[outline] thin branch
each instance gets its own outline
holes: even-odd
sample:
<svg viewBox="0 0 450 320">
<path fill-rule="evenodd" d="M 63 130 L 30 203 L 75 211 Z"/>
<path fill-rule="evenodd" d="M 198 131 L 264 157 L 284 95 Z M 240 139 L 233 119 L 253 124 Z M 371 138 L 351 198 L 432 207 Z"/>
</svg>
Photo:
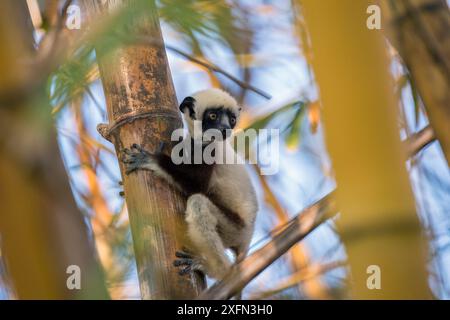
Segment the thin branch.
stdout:
<svg viewBox="0 0 450 320">
<path fill-rule="evenodd" d="M 412 157 L 428 145 L 435 140 L 435 136 L 433 130 L 429 124 L 428 126 L 414 134 L 409 137 L 403 142 L 404 146 L 405 152 L 408 158 Z"/>
<path fill-rule="evenodd" d="M 315 228 L 337 213 L 338 209 L 334 199 L 335 190 L 311 206 L 305 209 L 292 219 L 288 226 L 264 246 L 250 255 L 241 262 L 233 266 L 229 272 L 221 281 L 217 282 L 212 286 L 201 294 L 198 299 L 212 300 L 229 299 L 238 293 L 252 280 L 272 263 L 277 259 L 287 252 L 290 248 L 310 234 Z M 436 138 L 430 136 L 428 127 L 414 134 L 403 142 L 406 150 L 409 157 L 416 155 L 421 149 Z"/>
<path fill-rule="evenodd" d="M 222 281 L 216 283 L 211 287 L 200 295 L 197 299 L 227 299 L 235 295 L 268 266 L 287 251 L 294 245 L 308 235 L 319 225 L 338 211 L 333 198 L 333 193 L 331 193 L 303 211 L 292 220 L 293 222 L 282 232 L 276 236 L 268 243 L 260 249 L 256 251 L 239 264 L 234 265 Z"/>
<path fill-rule="evenodd" d="M 415 28 L 425 44 L 430 56 L 432 56 L 436 63 L 440 64 L 443 72 L 446 76 L 447 80 L 450 80 L 450 68 L 449 59 L 446 59 L 446 55 L 441 48 L 445 48 L 439 42 L 435 35 L 427 26 L 427 21 L 424 20 L 423 15 L 424 8 L 413 4 L 409 1 L 406 0 L 403 2 L 406 9 L 406 13 L 414 24 Z M 440 10 L 445 11 L 449 9 L 445 5 L 445 1 L 436 1 L 436 3 L 432 4 L 436 10 Z"/>
<path fill-rule="evenodd" d="M 231 74 L 210 62 L 205 61 L 197 58 L 173 46 L 165 44 L 166 48 L 184 57 L 189 60 L 206 68 L 212 71 L 223 75 L 237 84 L 243 88 L 250 90 L 269 100 L 272 96 L 260 89 L 255 87 L 252 85 L 242 81 Z M 136 40 L 141 43 L 145 44 L 162 45 L 156 41 L 148 37 L 141 36 L 137 36 L 132 39 L 128 41 Z"/>
<path fill-rule="evenodd" d="M 241 87 L 245 89 L 250 90 L 265 98 L 269 100 L 273 97 L 264 91 L 249 84 L 240 80 L 226 71 L 211 63 L 200 60 L 184 52 L 179 49 L 169 45 L 166 45 L 166 48 L 184 57 L 189 60 L 206 68 L 212 71 L 223 75 L 231 80 L 237 84 Z"/>
<path fill-rule="evenodd" d="M 286 290 L 309 280 L 313 279 L 330 271 L 343 267 L 347 265 L 347 261 L 333 261 L 328 263 L 313 265 L 313 266 L 302 269 L 285 279 L 277 286 L 275 288 L 263 291 L 257 293 L 250 298 L 252 300 L 262 300 L 282 292 Z"/>
</svg>

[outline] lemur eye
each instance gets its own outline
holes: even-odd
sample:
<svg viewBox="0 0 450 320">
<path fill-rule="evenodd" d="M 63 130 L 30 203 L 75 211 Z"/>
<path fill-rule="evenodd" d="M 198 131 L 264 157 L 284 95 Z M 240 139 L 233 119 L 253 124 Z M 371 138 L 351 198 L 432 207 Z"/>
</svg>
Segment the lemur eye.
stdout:
<svg viewBox="0 0 450 320">
<path fill-rule="evenodd" d="M 209 117 L 211 120 L 216 120 L 217 118 L 217 114 L 215 113 L 211 113 L 210 112 Z"/>
<path fill-rule="evenodd" d="M 231 124 L 235 124 L 236 122 L 236 118 L 232 117 L 231 116 L 230 122 Z"/>
</svg>

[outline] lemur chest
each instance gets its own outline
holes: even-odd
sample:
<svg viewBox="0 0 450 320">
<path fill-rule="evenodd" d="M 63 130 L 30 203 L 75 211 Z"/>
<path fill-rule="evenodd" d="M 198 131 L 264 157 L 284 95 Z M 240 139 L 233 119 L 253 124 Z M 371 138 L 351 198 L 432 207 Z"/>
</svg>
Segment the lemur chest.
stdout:
<svg viewBox="0 0 450 320">
<path fill-rule="evenodd" d="M 183 185 L 184 189 L 188 196 L 196 193 L 200 193 L 205 194 L 207 193 L 213 171 L 214 169 L 214 165 L 198 164 L 188 165 L 183 175 Z"/>
<path fill-rule="evenodd" d="M 244 220 L 240 212 L 239 207 L 235 205 L 241 203 L 235 201 L 239 196 L 239 190 L 233 182 L 231 175 L 233 174 L 232 168 L 226 165 L 214 165 L 198 164 L 196 165 L 192 165 L 190 169 L 185 172 L 186 173 L 183 178 L 184 189 L 188 196 L 197 193 L 201 193 L 208 197 L 208 198 L 232 223 L 241 228 L 245 227 Z"/>
<path fill-rule="evenodd" d="M 212 202 L 216 204 L 228 218 L 241 227 L 245 227 L 247 222 L 252 220 L 247 218 L 249 216 L 247 203 L 254 201 L 248 198 L 247 172 L 240 170 L 243 168 L 239 165 L 235 164 L 232 165 L 216 165 L 211 175 L 208 187 L 207 194 Z"/>
</svg>

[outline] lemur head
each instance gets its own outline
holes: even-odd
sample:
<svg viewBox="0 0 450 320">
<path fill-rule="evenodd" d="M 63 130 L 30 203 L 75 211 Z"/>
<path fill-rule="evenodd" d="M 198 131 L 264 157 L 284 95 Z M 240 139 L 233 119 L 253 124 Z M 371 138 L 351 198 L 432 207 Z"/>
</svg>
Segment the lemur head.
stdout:
<svg viewBox="0 0 450 320">
<path fill-rule="evenodd" d="M 214 129 L 219 131 L 223 140 L 227 139 L 230 135 L 238 120 L 241 109 L 234 98 L 225 91 L 218 89 L 207 89 L 185 98 L 180 106 L 180 110 L 183 114 L 188 126 L 189 134 L 196 139 L 204 139 L 203 135 L 207 130 Z"/>
</svg>

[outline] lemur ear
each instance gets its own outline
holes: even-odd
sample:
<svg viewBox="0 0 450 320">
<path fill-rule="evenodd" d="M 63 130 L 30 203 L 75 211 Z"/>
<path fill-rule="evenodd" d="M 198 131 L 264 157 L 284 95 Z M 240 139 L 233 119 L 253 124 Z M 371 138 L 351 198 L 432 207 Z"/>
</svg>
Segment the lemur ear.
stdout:
<svg viewBox="0 0 450 320">
<path fill-rule="evenodd" d="M 185 108 L 188 108 L 190 117 L 193 119 L 195 119 L 195 115 L 194 106 L 196 100 L 192 97 L 189 96 L 185 98 L 180 105 L 179 108 L 182 113 L 184 113 Z"/>
</svg>

